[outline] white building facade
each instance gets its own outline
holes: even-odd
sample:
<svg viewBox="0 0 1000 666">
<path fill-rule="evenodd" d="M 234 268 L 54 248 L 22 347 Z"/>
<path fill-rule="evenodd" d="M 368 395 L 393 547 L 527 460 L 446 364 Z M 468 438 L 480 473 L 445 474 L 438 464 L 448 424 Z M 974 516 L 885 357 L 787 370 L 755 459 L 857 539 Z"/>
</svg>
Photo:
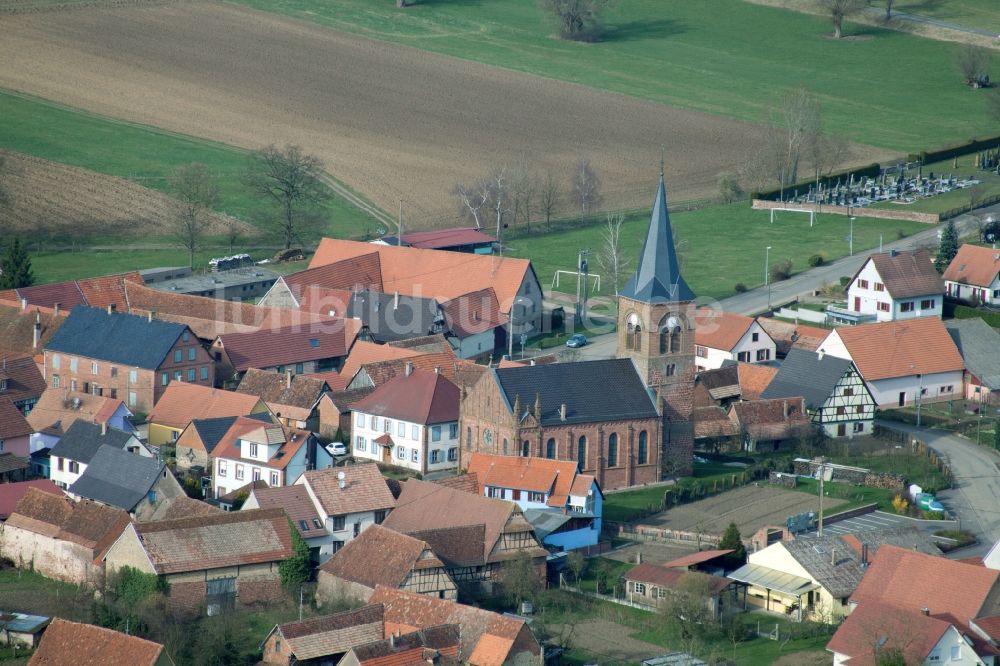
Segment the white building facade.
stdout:
<svg viewBox="0 0 1000 666">
<path fill-rule="evenodd" d="M 431 472 L 454 469 L 458 467 L 459 426 L 457 420 L 445 423 L 423 424 L 358 411 L 352 412 L 353 453 L 355 457 L 393 465 L 424 474 Z"/>
<path fill-rule="evenodd" d="M 870 257 L 847 287 L 847 306 L 850 311 L 865 315 L 874 316 L 876 321 L 889 321 L 902 320 L 920 317 L 941 317 L 943 305 L 943 293 L 939 291 L 920 295 L 895 296 L 891 293 L 893 286 L 886 284 L 886 280 L 879 272 L 874 259 Z"/>
<path fill-rule="evenodd" d="M 776 359 L 776 344 L 755 319 L 733 346 L 727 349 L 714 347 L 709 344 L 699 344 L 696 335 L 695 356 L 695 362 L 698 369 L 702 371 L 720 368 L 725 360 L 752 363 L 766 362 Z"/>
</svg>

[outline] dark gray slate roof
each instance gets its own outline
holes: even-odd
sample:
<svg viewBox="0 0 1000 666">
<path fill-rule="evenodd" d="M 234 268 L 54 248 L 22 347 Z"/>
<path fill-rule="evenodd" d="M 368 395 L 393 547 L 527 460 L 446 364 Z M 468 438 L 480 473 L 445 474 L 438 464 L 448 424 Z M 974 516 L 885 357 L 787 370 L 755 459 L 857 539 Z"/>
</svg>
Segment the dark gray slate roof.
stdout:
<svg viewBox="0 0 1000 666">
<path fill-rule="evenodd" d="M 657 417 L 653 398 L 629 358 L 503 368 L 494 371 L 498 384 L 512 410 L 516 396 L 520 396 L 522 415 L 533 412 L 537 393 L 541 402 L 541 420 L 543 425 L 582 423 Z M 567 418 L 565 422 L 560 420 L 560 406 L 567 404 Z"/>
<path fill-rule="evenodd" d="M 63 435 L 52 449 L 50 455 L 65 458 L 85 464 L 90 464 L 92 459 L 102 444 L 122 450 L 133 436 L 129 433 L 109 427 L 106 434 L 101 435 L 101 427 L 78 418 Z"/>
<path fill-rule="evenodd" d="M 1000 334 L 980 318 L 945 321 L 945 327 L 957 347 L 965 362 L 966 368 L 990 390 L 1000 389 Z"/>
<path fill-rule="evenodd" d="M 353 293 L 347 308 L 347 317 L 360 318 L 367 327 L 372 337 L 379 342 L 390 342 L 418 337 L 441 332 L 444 325 L 444 317 L 436 301 L 431 299 L 361 290 Z"/>
<path fill-rule="evenodd" d="M 216 418 L 198 419 L 191 421 L 191 425 L 195 428 L 208 454 L 212 452 L 238 417 L 214 417 Z M 261 414 L 251 414 L 244 418 L 256 419 L 269 424 L 273 423 L 270 414 L 266 412 Z"/>
<path fill-rule="evenodd" d="M 105 310 L 80 305 L 74 308 L 70 315 L 46 346 L 47 350 L 102 360 L 123 365 L 155 370 L 168 354 L 173 345 L 187 327 L 183 325 L 121 313 L 108 314 Z"/>
<path fill-rule="evenodd" d="M 679 301 L 694 301 L 695 295 L 680 274 L 669 218 L 663 177 L 662 172 L 652 212 L 650 223 L 636 272 L 621 290 L 619 295 L 636 300 L 646 302 Z"/>
<path fill-rule="evenodd" d="M 852 361 L 826 354 L 821 357 L 815 352 L 792 348 L 781 364 L 778 372 L 760 396 L 761 399 L 793 397 L 804 397 L 808 409 L 819 408 L 832 394 L 837 383 L 852 366 Z"/>
<path fill-rule="evenodd" d="M 69 489 L 71 493 L 130 511 L 143 499 L 152 487 L 165 467 L 163 463 L 154 458 L 147 458 L 108 446 L 101 446 L 82 475 Z"/>
</svg>

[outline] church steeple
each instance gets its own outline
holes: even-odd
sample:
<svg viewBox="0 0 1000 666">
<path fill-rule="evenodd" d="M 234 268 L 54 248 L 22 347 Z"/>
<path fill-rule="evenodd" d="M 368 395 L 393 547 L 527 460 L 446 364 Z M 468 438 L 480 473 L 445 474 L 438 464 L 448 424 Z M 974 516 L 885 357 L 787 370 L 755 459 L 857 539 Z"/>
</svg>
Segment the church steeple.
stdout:
<svg viewBox="0 0 1000 666">
<path fill-rule="evenodd" d="M 621 290 L 620 296 L 643 302 L 675 302 L 694 301 L 695 294 L 686 283 L 680 273 L 667 207 L 662 161 L 660 179 L 645 241 L 636 272 Z"/>
</svg>

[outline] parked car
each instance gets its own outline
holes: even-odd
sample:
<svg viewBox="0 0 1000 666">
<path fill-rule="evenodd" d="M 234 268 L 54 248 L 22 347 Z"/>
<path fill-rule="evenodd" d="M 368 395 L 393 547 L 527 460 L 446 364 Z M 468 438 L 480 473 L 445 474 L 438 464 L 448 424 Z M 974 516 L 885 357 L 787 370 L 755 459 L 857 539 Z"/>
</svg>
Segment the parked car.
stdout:
<svg viewBox="0 0 1000 666">
<path fill-rule="evenodd" d="M 582 334 L 575 334 L 568 339 L 566 343 L 566 347 L 573 348 L 577 348 L 585 346 L 588 342 L 586 336 Z"/>
<path fill-rule="evenodd" d="M 342 456 L 347 455 L 347 449 L 346 445 L 342 442 L 333 442 L 326 447 L 328 452 L 333 456 Z"/>
</svg>

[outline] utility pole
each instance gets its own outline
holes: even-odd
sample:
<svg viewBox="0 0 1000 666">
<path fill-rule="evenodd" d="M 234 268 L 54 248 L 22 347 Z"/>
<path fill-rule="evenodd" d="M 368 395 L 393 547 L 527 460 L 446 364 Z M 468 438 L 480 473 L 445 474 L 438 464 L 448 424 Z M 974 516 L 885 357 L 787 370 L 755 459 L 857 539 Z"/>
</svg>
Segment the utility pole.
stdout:
<svg viewBox="0 0 1000 666">
<path fill-rule="evenodd" d="M 818 527 L 818 536 L 823 537 L 824 503 L 825 489 L 824 484 L 828 473 L 832 473 L 832 468 L 827 467 L 827 462 L 825 458 L 820 458 L 817 470 L 817 475 L 819 483 L 819 504 Z"/>
<path fill-rule="evenodd" d="M 299 611 L 299 621 L 301 622 L 303 618 L 303 610 L 304 590 L 304 586 L 300 585 Z"/>
<path fill-rule="evenodd" d="M 397 242 L 397 246 L 401 246 L 402 226 L 403 205 L 403 201 L 404 200 L 400 199 L 399 204 L 399 211 L 398 220 L 397 227 L 398 225 Z"/>
<path fill-rule="evenodd" d="M 587 257 L 589 254 L 589 250 L 581 250 L 581 259 L 580 270 L 583 274 L 583 298 L 581 312 L 581 320 L 586 318 L 586 311 L 588 298 L 589 284 L 589 263 Z"/>
</svg>

